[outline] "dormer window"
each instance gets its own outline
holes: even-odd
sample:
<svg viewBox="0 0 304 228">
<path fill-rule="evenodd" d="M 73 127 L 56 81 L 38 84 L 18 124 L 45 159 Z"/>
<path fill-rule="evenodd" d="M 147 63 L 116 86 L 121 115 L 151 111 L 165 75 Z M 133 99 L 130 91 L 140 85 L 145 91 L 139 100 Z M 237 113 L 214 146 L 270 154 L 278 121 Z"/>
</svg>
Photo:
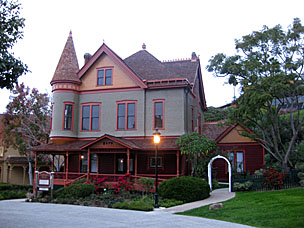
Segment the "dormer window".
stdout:
<svg viewBox="0 0 304 228">
<path fill-rule="evenodd" d="M 97 86 L 113 85 L 112 84 L 112 77 L 113 69 L 111 68 L 102 68 L 97 70 Z"/>
</svg>

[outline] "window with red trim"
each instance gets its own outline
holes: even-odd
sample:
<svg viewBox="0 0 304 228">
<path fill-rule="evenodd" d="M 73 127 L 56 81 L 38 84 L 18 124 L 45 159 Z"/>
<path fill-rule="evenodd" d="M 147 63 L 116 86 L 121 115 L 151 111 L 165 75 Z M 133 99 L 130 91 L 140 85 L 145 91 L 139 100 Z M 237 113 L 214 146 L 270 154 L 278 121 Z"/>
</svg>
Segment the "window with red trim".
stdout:
<svg viewBox="0 0 304 228">
<path fill-rule="evenodd" d="M 82 107 L 82 117 L 81 130 L 86 131 L 95 131 L 100 130 L 100 104 L 92 103 L 94 104 L 83 104 Z"/>
<path fill-rule="evenodd" d="M 236 170 L 239 173 L 243 173 L 244 171 L 244 152 L 242 151 L 228 151 L 227 154 L 228 158 L 230 161 L 232 165 L 232 168 Z"/>
<path fill-rule="evenodd" d="M 111 68 L 105 68 L 101 69 L 98 69 L 97 72 L 97 85 L 100 86 L 108 85 L 112 85 L 112 77 L 113 69 Z"/>
<path fill-rule="evenodd" d="M 73 130 L 73 117 L 74 105 L 73 103 L 69 103 L 65 102 L 64 105 L 64 118 L 63 129 L 66 130 Z"/>
<path fill-rule="evenodd" d="M 153 129 L 164 129 L 164 100 L 154 100 L 153 103 Z"/>
<path fill-rule="evenodd" d="M 136 118 L 137 102 L 135 101 L 124 101 L 120 102 L 117 102 L 117 130 L 135 130 L 136 128 Z"/>
</svg>

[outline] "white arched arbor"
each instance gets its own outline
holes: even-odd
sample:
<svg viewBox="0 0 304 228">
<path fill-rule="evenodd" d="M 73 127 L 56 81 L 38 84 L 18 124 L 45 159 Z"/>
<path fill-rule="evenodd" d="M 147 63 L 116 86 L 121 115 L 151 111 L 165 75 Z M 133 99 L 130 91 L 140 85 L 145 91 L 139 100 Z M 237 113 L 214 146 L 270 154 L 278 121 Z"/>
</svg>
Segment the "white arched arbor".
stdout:
<svg viewBox="0 0 304 228">
<path fill-rule="evenodd" d="M 229 192 L 231 192 L 231 173 L 232 175 L 231 169 L 231 165 L 229 161 L 226 157 L 220 155 L 216 155 L 218 156 L 212 158 L 209 163 L 208 166 L 208 179 L 211 192 L 212 190 L 212 164 L 214 160 L 219 159 L 224 159 L 228 164 L 229 180 Z"/>
</svg>

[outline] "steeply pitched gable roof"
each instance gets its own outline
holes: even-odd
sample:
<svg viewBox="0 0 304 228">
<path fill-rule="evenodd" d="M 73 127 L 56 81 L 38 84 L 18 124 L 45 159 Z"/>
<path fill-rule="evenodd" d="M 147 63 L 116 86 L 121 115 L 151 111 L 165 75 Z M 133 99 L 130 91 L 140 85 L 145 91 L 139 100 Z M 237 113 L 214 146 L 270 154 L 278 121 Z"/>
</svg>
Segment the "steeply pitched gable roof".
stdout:
<svg viewBox="0 0 304 228">
<path fill-rule="evenodd" d="M 109 57 L 117 64 L 121 67 L 121 69 L 125 71 L 133 80 L 139 86 L 143 88 L 145 88 L 147 87 L 142 80 L 131 68 L 127 66 L 125 62 L 113 51 L 104 43 L 102 45 L 94 54 L 89 60 L 80 70 L 78 73 L 78 77 L 81 79 L 85 74 L 94 64 L 103 54 L 105 54 Z"/>
<path fill-rule="evenodd" d="M 79 72 L 79 67 L 72 37 L 72 33 L 70 32 L 69 36 L 66 43 L 59 61 L 51 82 L 51 84 L 52 84 L 59 81 L 69 81 L 73 82 L 80 83 L 80 81 L 77 75 L 78 70 Z"/>
<path fill-rule="evenodd" d="M 232 126 L 224 125 L 226 124 L 219 125 L 219 122 L 206 122 L 203 124 L 203 128 L 202 132 L 208 139 L 213 140 L 217 140 L 220 135 Z"/>
</svg>

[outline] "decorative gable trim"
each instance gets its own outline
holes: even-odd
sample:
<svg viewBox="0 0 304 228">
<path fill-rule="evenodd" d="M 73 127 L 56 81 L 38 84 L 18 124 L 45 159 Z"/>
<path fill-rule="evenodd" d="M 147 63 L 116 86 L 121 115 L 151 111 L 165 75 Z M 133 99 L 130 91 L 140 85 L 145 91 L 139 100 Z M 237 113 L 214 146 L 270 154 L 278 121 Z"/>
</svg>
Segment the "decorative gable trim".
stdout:
<svg viewBox="0 0 304 228">
<path fill-rule="evenodd" d="M 143 88 L 147 88 L 147 87 L 143 81 L 138 77 L 134 71 L 130 69 L 118 55 L 114 52 L 104 43 L 102 45 L 96 52 L 89 60 L 80 70 L 78 73 L 78 76 L 80 80 L 85 74 L 92 66 L 101 56 L 104 53 L 114 62 L 129 76 L 130 76 L 133 81 L 140 87 Z"/>
<path fill-rule="evenodd" d="M 89 143 L 85 145 L 80 148 L 82 150 L 95 144 L 99 142 L 104 139 L 108 139 L 117 143 L 129 149 L 135 149 L 132 146 L 128 145 L 115 137 L 107 134 L 104 135 Z"/>
<path fill-rule="evenodd" d="M 229 127 L 218 136 L 215 141 L 217 142 L 215 143 L 218 143 L 225 137 L 234 129 L 239 125 L 240 126 L 245 130 L 243 131 L 246 131 L 250 133 L 254 133 L 251 130 L 242 125 L 238 123 L 236 123 L 234 124 Z"/>
</svg>

